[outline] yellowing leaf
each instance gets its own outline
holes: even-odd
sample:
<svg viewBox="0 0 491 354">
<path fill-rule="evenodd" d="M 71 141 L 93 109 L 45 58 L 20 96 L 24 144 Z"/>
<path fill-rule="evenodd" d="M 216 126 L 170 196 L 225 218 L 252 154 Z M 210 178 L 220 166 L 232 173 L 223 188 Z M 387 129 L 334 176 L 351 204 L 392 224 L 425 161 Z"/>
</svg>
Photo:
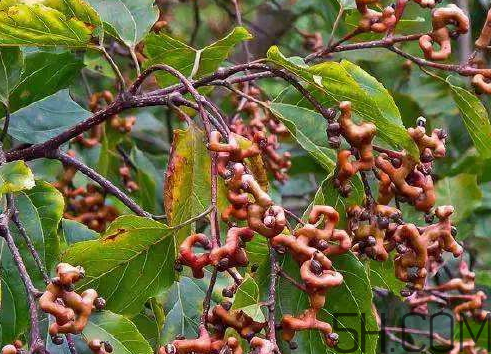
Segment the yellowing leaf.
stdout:
<svg viewBox="0 0 491 354">
<path fill-rule="evenodd" d="M 33 173 L 24 161 L 12 161 L 4 164 L 0 166 L 0 194 L 7 193 L 18 192 L 24 190 L 33 188 L 35 184 L 34 177 Z"/>
<path fill-rule="evenodd" d="M 9 6 L 4 5 L 0 7 L 0 45 L 21 46 L 55 46 L 84 47 L 88 45 L 91 38 L 93 27 L 74 17 L 68 17 L 57 10 L 41 4 L 28 4 L 20 3 L 20 4 Z"/>
</svg>

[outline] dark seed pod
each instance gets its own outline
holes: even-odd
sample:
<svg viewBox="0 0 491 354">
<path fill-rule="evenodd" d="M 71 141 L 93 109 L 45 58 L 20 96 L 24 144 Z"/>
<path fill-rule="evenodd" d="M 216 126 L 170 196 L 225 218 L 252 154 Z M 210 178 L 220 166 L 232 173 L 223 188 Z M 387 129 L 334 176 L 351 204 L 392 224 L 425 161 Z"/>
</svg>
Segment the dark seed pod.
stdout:
<svg viewBox="0 0 491 354">
<path fill-rule="evenodd" d="M 319 240 L 317 244 L 317 247 L 315 247 L 321 251 L 322 251 L 326 250 L 329 246 L 329 245 L 328 241 L 324 240 Z"/>
<path fill-rule="evenodd" d="M 372 236 L 368 236 L 370 237 L 367 237 L 366 241 L 366 245 L 369 246 L 375 246 L 376 244 L 376 239 Z"/>
<path fill-rule="evenodd" d="M 94 306 L 96 309 L 96 310 L 100 311 L 104 309 L 106 305 L 106 302 L 104 298 L 100 297 L 97 297 L 94 302 Z"/>
<path fill-rule="evenodd" d="M 327 127 L 327 131 L 330 137 L 331 136 L 335 136 L 340 134 L 341 130 L 340 124 L 337 122 L 332 122 L 334 123 L 330 123 Z"/>
<path fill-rule="evenodd" d="M 220 271 L 224 271 L 229 268 L 229 260 L 228 258 L 224 258 L 220 260 L 217 265 L 217 269 Z"/>
<path fill-rule="evenodd" d="M 430 151 L 426 151 L 426 149 L 421 155 L 420 160 L 421 158 L 421 162 L 426 163 L 432 162 L 434 159 L 433 155 Z"/>
<path fill-rule="evenodd" d="M 53 335 L 55 336 L 51 336 L 51 340 L 53 344 L 58 345 L 62 345 L 64 341 L 62 336 L 58 335 Z"/>
<path fill-rule="evenodd" d="M 341 139 L 337 136 L 332 136 L 328 138 L 328 143 L 330 148 L 334 149 L 338 149 L 341 145 Z"/>
<path fill-rule="evenodd" d="M 111 344 L 109 342 L 105 341 L 103 342 L 105 350 L 107 353 L 111 353 L 113 352 L 113 348 Z"/>
<path fill-rule="evenodd" d="M 402 163 L 401 159 L 397 158 L 393 158 L 392 157 L 391 162 L 394 168 L 400 168 L 402 164 Z"/>
<path fill-rule="evenodd" d="M 396 251 L 400 254 L 404 254 L 408 252 L 408 248 L 403 244 L 397 244 L 396 247 Z"/>
<path fill-rule="evenodd" d="M 229 311 L 231 309 L 232 305 L 233 304 L 229 301 L 223 301 L 221 304 L 222 307 L 227 311 Z"/>
<path fill-rule="evenodd" d="M 234 293 L 231 289 L 227 287 L 222 290 L 222 296 L 228 298 L 233 298 L 234 294 Z"/>
<path fill-rule="evenodd" d="M 322 264 L 318 261 L 314 259 L 314 260 L 311 261 L 310 265 L 310 269 L 314 274 L 318 275 L 322 274 L 323 269 Z"/>
<path fill-rule="evenodd" d="M 434 217 L 435 217 L 433 213 L 426 213 L 424 216 L 424 218 L 425 222 L 429 224 L 433 222 L 434 221 Z"/>
<path fill-rule="evenodd" d="M 409 289 L 405 288 L 400 291 L 400 295 L 403 297 L 408 297 L 412 295 L 413 293 L 413 291 Z"/>
<path fill-rule="evenodd" d="M 172 344 L 167 344 L 165 347 L 165 352 L 168 354 L 176 354 L 177 352 L 177 351 L 174 345 Z"/>
<path fill-rule="evenodd" d="M 184 271 L 183 270 L 183 266 L 180 262 L 176 260 L 175 265 L 174 263 L 174 267 L 175 271 L 180 272 Z"/>
<path fill-rule="evenodd" d="M 377 217 L 377 223 L 379 228 L 382 229 L 387 229 L 389 226 L 390 220 L 386 217 Z"/>
<path fill-rule="evenodd" d="M 288 344 L 290 349 L 293 350 L 299 349 L 298 348 L 298 346 L 297 342 L 296 342 L 292 340 L 292 342 L 291 340 Z"/>
</svg>

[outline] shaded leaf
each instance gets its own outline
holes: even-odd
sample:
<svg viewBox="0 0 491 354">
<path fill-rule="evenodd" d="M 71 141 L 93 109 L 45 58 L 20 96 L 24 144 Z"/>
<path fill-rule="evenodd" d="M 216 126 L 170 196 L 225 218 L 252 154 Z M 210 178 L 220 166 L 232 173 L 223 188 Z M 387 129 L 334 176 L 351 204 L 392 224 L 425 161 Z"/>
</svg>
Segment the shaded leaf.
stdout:
<svg viewBox="0 0 491 354">
<path fill-rule="evenodd" d="M 22 53 L 19 48 L 14 47 L 12 48 L 0 48 L 0 63 L 1 67 L 0 74 L 0 100 L 5 106 L 9 106 L 9 98 L 11 93 L 19 82 L 23 66 L 23 58 Z"/>
<path fill-rule="evenodd" d="M 134 323 L 125 317 L 108 311 L 94 313 L 90 316 L 90 320 L 83 331 L 83 335 L 87 342 L 96 339 L 107 341 L 111 344 L 114 353 L 131 354 L 152 354 L 153 350 L 149 344 L 138 330 Z"/>
<path fill-rule="evenodd" d="M 174 339 L 176 335 L 181 334 L 189 338 L 193 338 L 197 337 L 197 330 L 202 310 L 202 303 L 206 293 L 206 288 L 199 286 L 199 280 L 195 280 L 187 277 L 182 277 L 170 288 L 164 307 L 166 318 L 165 323 L 161 333 L 161 345 L 168 343 Z"/>
<path fill-rule="evenodd" d="M 130 315 L 137 315 L 147 299 L 156 295 L 170 286 L 174 280 L 174 262 L 175 256 L 174 235 L 175 231 L 161 223 L 148 219 L 131 215 L 126 215 L 116 219 L 99 239 L 79 242 L 68 248 L 63 255 L 63 260 L 69 263 L 84 266 L 87 275 L 79 285 L 80 288 L 94 288 L 107 302 L 107 309 L 119 313 Z"/>
<path fill-rule="evenodd" d="M 198 51 L 184 43 L 165 34 L 149 34 L 145 40 L 145 53 L 149 59 L 145 66 L 147 67 L 157 64 L 166 64 L 181 72 L 184 76 L 189 77 L 198 78 L 216 70 L 229 55 L 232 49 L 241 42 L 252 38 L 251 34 L 244 28 L 238 26 L 232 32 L 222 39 L 207 46 Z M 166 73 L 157 74 L 158 83 L 163 87 L 179 82 L 176 78 Z"/>
<path fill-rule="evenodd" d="M 477 179 L 475 175 L 462 173 L 453 177 L 447 177 L 437 182 L 435 189 L 436 195 L 437 195 L 436 206 L 447 205 L 454 205 L 455 211 L 452 217 L 452 222 L 456 224 L 460 221 L 469 216 L 471 212 L 481 204 L 482 193 L 477 183 Z"/>
<path fill-rule="evenodd" d="M 42 261 L 49 268 L 58 260 L 59 242 L 57 232 L 59 222 L 63 213 L 64 201 L 61 193 L 49 184 L 38 180 L 35 187 L 29 190 L 20 192 L 16 196 L 16 205 L 19 211 L 19 217 Z M 9 252 L 7 245 L 1 239 L 0 244 L 0 257 L 1 263 L 0 276 L 2 283 L 0 318 L 0 338 L 3 343 L 11 342 L 28 329 L 28 310 L 24 286 L 19 276 L 17 268 Z M 16 227 L 11 224 L 10 229 L 23 258 L 28 271 L 36 287 L 42 288 L 44 284 L 40 273 L 33 259 Z"/>
<path fill-rule="evenodd" d="M 246 274 L 235 295 L 233 304 L 232 308 L 237 310 L 241 310 L 251 317 L 256 321 L 261 322 L 265 320 L 264 314 L 261 310 L 260 301 L 260 296 L 259 287 L 255 280 L 248 274 Z"/>
<path fill-rule="evenodd" d="M 158 15 L 158 11 L 153 0 L 141 0 L 137 1 L 131 0 L 86 0 L 97 12 L 104 23 L 104 30 L 114 36 L 119 38 L 129 46 L 134 47 L 148 32 L 152 26 L 157 21 Z"/>
<path fill-rule="evenodd" d="M 55 53 L 43 52 L 36 52 L 25 56 L 24 61 L 24 67 L 20 81 L 11 94 L 11 105 L 10 110 L 13 112 L 32 103 L 40 100 L 55 93 L 64 88 L 68 87 L 79 73 L 83 66 L 83 62 L 72 53 L 68 52 Z"/>
<path fill-rule="evenodd" d="M 85 241 L 98 239 L 100 235 L 96 232 L 90 229 L 85 225 L 79 222 L 72 220 L 66 219 L 62 219 L 62 227 L 63 235 L 65 242 L 69 245 L 79 242 Z"/>
<path fill-rule="evenodd" d="M 277 47 L 273 45 L 267 55 L 269 60 L 300 77 L 311 85 L 320 97 L 321 103 L 327 106 L 333 105 L 345 100 L 352 101 L 353 111 L 364 120 L 374 123 L 378 128 L 378 137 L 395 147 L 407 149 L 414 156 L 419 158 L 418 148 L 409 136 L 401 122 L 400 115 L 394 115 L 394 106 L 385 102 L 382 96 L 386 98 L 386 93 L 377 82 L 360 68 L 355 70 L 351 68 L 354 64 L 331 62 L 327 62 L 309 67 L 298 60 L 300 58 L 287 59 L 282 55 Z M 375 92 L 377 93 L 375 99 L 370 96 Z M 345 66 L 350 68 L 348 72 Z"/>
<path fill-rule="evenodd" d="M 376 287 L 392 291 L 396 296 L 400 297 L 400 291 L 405 287 L 405 283 L 396 278 L 395 273 L 393 259 L 389 259 L 389 260 L 382 262 L 372 260 L 368 260 L 364 262 L 365 267 L 369 276 L 370 282 L 372 287 Z"/>
<path fill-rule="evenodd" d="M 11 119 L 11 124 L 9 130 L 9 134 L 17 140 L 28 143 L 38 143 L 43 142 L 61 133 L 70 127 L 91 116 L 91 113 L 84 109 L 72 100 L 67 89 L 57 93 L 23 108 L 12 114 Z"/>
<path fill-rule="evenodd" d="M 463 122 L 476 148 L 482 157 L 487 158 L 491 158 L 491 126 L 486 109 L 477 97 L 465 89 L 449 84 L 452 94 L 452 96 L 460 111 Z"/>
<path fill-rule="evenodd" d="M 321 114 L 309 109 L 290 104 L 273 101 L 270 106 L 271 112 L 284 123 L 292 135 L 301 146 L 315 158 L 317 162 L 329 172 L 333 172 L 336 165 L 336 152 L 328 147 L 327 138 L 325 129 L 319 129 L 319 127 L 323 127 L 327 125 L 326 121 Z"/>
</svg>

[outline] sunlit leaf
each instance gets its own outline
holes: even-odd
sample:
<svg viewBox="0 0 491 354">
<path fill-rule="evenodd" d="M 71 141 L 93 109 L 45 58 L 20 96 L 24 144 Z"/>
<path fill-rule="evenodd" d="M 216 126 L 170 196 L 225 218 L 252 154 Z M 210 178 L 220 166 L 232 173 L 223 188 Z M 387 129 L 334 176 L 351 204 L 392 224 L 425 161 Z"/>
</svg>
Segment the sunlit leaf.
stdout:
<svg viewBox="0 0 491 354">
<path fill-rule="evenodd" d="M 147 299 L 156 295 L 170 286 L 174 280 L 174 264 L 175 256 L 174 235 L 175 231 L 161 223 L 148 219 L 131 215 L 117 218 L 98 239 L 75 243 L 63 253 L 63 260 L 71 264 L 84 266 L 87 276 L 77 285 L 81 288 L 94 288 L 107 300 L 107 309 L 121 314 L 134 315 L 138 313 Z"/>
</svg>

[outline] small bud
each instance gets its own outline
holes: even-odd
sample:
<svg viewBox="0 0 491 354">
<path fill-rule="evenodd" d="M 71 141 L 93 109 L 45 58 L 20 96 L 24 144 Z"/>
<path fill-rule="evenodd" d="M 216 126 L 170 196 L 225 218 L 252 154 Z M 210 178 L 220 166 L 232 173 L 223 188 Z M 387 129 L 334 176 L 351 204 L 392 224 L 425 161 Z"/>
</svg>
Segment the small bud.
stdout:
<svg viewBox="0 0 491 354">
<path fill-rule="evenodd" d="M 336 333 L 331 333 L 327 335 L 326 338 L 329 346 L 332 347 L 336 346 L 339 342 L 339 335 Z"/>
<path fill-rule="evenodd" d="M 254 263 L 251 267 L 251 272 L 253 273 L 257 272 L 258 268 L 259 270 L 259 265 L 256 263 Z"/>
<path fill-rule="evenodd" d="M 442 129 L 440 129 L 437 134 L 438 134 L 439 139 L 443 139 L 442 140 L 447 138 L 448 136 L 448 134 L 446 130 Z"/>
<path fill-rule="evenodd" d="M 265 217 L 263 223 L 264 221 L 265 226 L 270 228 L 274 226 L 276 221 L 276 218 L 273 216 L 269 215 Z"/>
<path fill-rule="evenodd" d="M 344 186 L 343 187 L 340 192 L 343 197 L 348 197 L 352 189 L 351 185 L 348 184 Z"/>
</svg>

